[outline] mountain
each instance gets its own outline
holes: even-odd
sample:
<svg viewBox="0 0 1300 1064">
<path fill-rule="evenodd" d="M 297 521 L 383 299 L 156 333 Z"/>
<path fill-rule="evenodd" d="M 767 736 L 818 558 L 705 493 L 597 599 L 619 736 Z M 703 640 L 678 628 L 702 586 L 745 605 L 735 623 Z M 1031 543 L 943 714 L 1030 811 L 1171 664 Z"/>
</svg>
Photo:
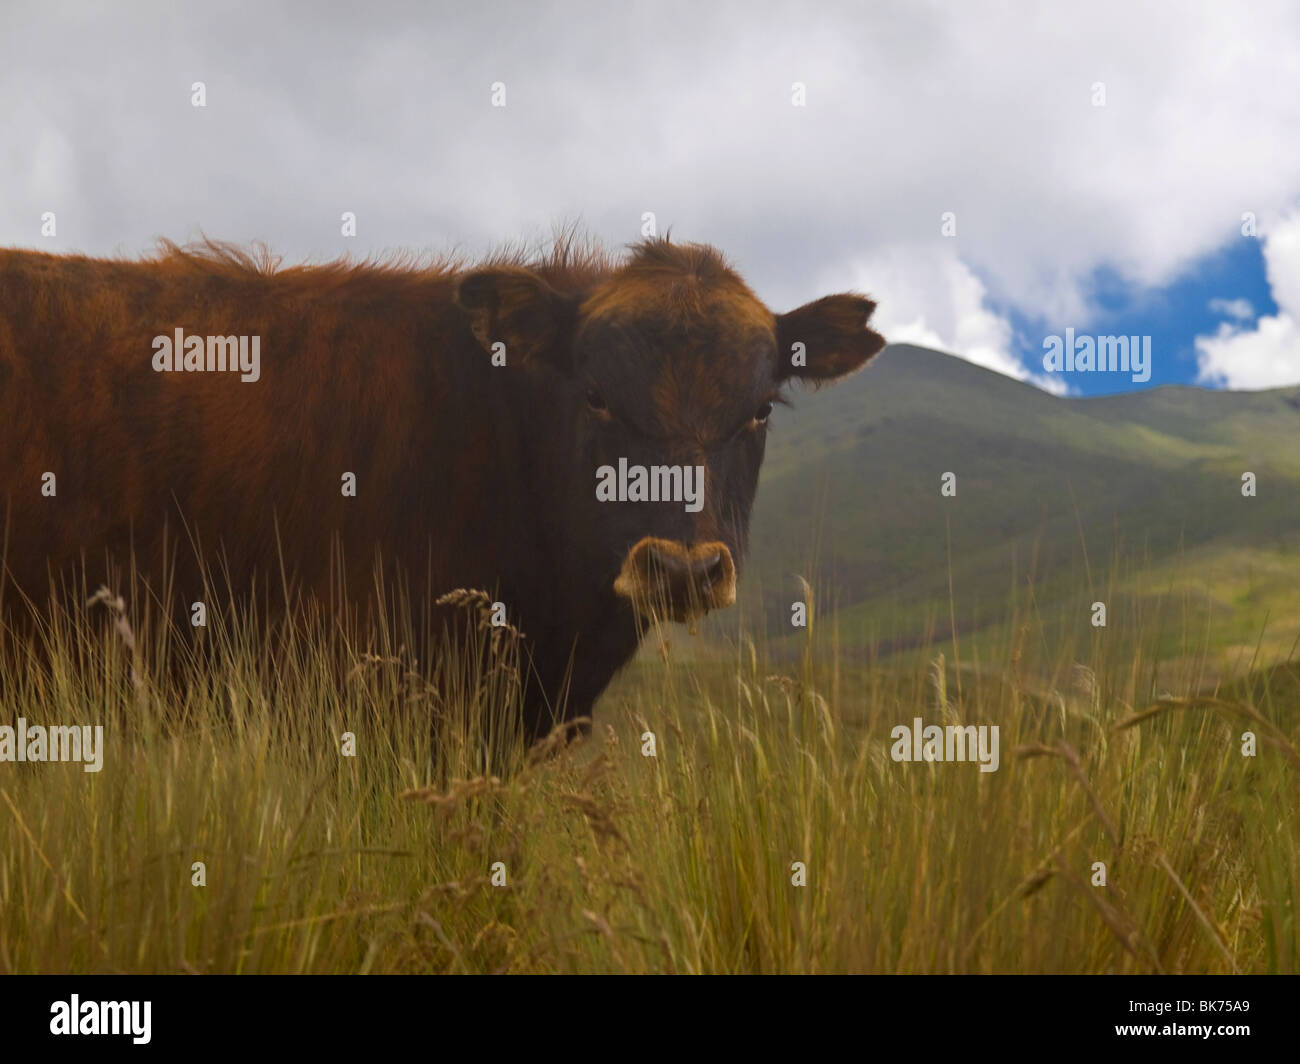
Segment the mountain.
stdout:
<svg viewBox="0 0 1300 1064">
<path fill-rule="evenodd" d="M 1242 624 L 1271 609 L 1275 622 L 1295 615 L 1294 639 L 1300 627 L 1300 387 L 1244 393 L 1169 386 L 1108 397 L 1061 398 L 938 351 L 892 344 L 867 369 L 829 389 L 795 396 L 795 410 L 778 409 L 769 431 L 768 454 L 756 503 L 745 583 L 749 611 L 760 609 L 769 633 L 790 632 L 790 603 L 801 595 L 794 574 L 806 575 L 835 606 L 845 635 L 898 648 L 950 632 L 952 619 L 964 635 L 1007 622 L 1009 593 L 1032 582 L 1036 608 L 1075 615 L 1103 596 L 1148 594 L 1155 583 L 1186 587 L 1204 600 L 1195 608 L 1223 622 L 1215 634 L 1221 644 L 1248 638 Z M 941 496 L 941 477 L 955 473 L 956 497 Z M 1256 495 L 1242 496 L 1244 472 L 1256 474 Z"/>
</svg>

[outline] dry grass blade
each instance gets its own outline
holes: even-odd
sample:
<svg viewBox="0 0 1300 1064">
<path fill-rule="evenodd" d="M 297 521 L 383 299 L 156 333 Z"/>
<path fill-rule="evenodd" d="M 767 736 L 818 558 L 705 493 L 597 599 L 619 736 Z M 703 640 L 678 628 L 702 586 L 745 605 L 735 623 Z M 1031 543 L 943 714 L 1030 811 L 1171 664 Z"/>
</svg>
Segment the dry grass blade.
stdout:
<svg viewBox="0 0 1300 1064">
<path fill-rule="evenodd" d="M 1263 738 L 1280 751 L 1295 766 L 1300 769 L 1300 754 L 1281 729 L 1253 707 L 1243 702 L 1224 700 L 1209 696 L 1189 697 L 1169 697 L 1161 698 L 1148 707 L 1119 720 L 1112 727 L 1112 731 L 1117 732 L 1130 728 L 1169 709 L 1183 709 L 1203 706 L 1237 713 L 1245 716 L 1263 727 L 1269 733 Z"/>
<path fill-rule="evenodd" d="M 30 830 L 10 795 L 7 788 L 0 788 L 0 794 L 4 799 L 12 813 L 16 822 L 47 869 L 59 884 L 60 889 L 69 905 L 83 921 L 87 920 L 85 913 L 72 896 L 63 878 L 56 870 Z"/>
<path fill-rule="evenodd" d="M 1037 757 L 1061 757 L 1060 751 L 1042 744 L 1023 744 L 1013 749 L 1013 756 L 1018 759 L 1027 759 Z"/>
<path fill-rule="evenodd" d="M 1125 913 L 1104 899 L 1099 888 L 1091 888 L 1071 869 L 1059 854 L 1054 858 L 1059 874 L 1089 901 L 1097 911 L 1103 922 L 1123 948 L 1133 956 L 1138 956 L 1138 946 L 1143 944 L 1143 937 L 1137 924 Z M 1163 973 L 1155 952 L 1148 947 L 1149 956 L 1157 972 Z"/>
<path fill-rule="evenodd" d="M 1118 846 L 1120 842 L 1119 832 L 1114 823 L 1106 812 L 1095 790 L 1085 774 L 1077 751 L 1069 744 L 1062 740 L 1057 743 L 1062 758 L 1066 763 L 1072 775 L 1084 791 L 1098 819 L 1112 842 Z"/>
<path fill-rule="evenodd" d="M 423 802 L 432 805 L 445 812 L 467 800 L 497 793 L 504 789 L 501 780 L 496 777 L 482 777 L 474 779 L 453 780 L 450 789 L 444 793 L 439 788 L 432 786 L 408 789 L 399 794 L 400 799 Z"/>
<path fill-rule="evenodd" d="M 565 802 L 578 808 L 583 814 L 598 839 L 616 841 L 627 847 L 627 841 L 614 823 L 610 810 L 589 793 L 568 793 L 561 796 Z"/>
<path fill-rule="evenodd" d="M 494 620 L 495 604 L 489 593 L 481 589 L 457 588 L 443 594 L 436 601 L 435 605 L 459 608 L 474 611 L 478 616 L 478 626 L 480 630 L 488 632 L 491 637 L 491 649 L 494 655 L 500 653 L 502 642 L 507 635 L 517 642 L 525 639 L 524 633 L 510 622 Z"/>
<path fill-rule="evenodd" d="M 1209 934 L 1211 939 L 1235 974 L 1240 974 L 1240 970 L 1231 954 L 1222 940 L 1218 930 L 1205 914 L 1162 853 L 1158 853 L 1155 859 L 1175 884 L 1194 913 Z"/>
<path fill-rule="evenodd" d="M 103 604 L 113 614 L 116 628 L 126 647 L 132 656 L 131 680 L 138 693 L 143 691 L 144 683 L 139 673 L 139 654 L 136 643 L 135 635 L 126 612 L 125 599 L 119 594 L 115 594 L 106 586 L 101 586 L 87 601 L 86 605 L 88 609 L 98 604 Z"/>
</svg>

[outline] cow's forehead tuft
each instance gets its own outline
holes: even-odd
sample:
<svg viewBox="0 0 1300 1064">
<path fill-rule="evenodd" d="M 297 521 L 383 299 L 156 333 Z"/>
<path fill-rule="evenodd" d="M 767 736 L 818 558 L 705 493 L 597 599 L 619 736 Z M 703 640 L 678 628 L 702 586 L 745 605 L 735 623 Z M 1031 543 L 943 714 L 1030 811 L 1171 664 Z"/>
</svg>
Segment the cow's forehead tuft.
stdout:
<svg viewBox="0 0 1300 1064">
<path fill-rule="evenodd" d="M 694 333 L 707 326 L 717 331 L 745 333 L 770 331 L 775 319 L 716 249 L 700 244 L 673 244 L 665 240 L 648 240 L 634 246 L 626 263 L 607 277 L 583 302 L 581 313 L 585 320 L 601 319 L 627 326 L 637 323 L 652 331 L 668 330 Z"/>
</svg>

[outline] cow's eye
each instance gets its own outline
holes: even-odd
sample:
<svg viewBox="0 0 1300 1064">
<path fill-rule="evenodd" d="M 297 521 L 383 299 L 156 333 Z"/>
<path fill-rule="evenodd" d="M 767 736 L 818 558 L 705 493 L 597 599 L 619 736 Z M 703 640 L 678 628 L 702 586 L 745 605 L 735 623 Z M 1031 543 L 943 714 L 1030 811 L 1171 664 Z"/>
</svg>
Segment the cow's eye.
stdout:
<svg viewBox="0 0 1300 1064">
<path fill-rule="evenodd" d="M 591 410 L 600 413 L 605 413 L 609 410 L 607 404 L 603 397 L 597 389 L 593 388 L 589 388 L 586 393 L 585 399 L 588 406 Z"/>
<path fill-rule="evenodd" d="M 753 417 L 756 424 L 764 424 L 770 416 L 773 410 L 773 403 L 769 401 L 762 404 Z"/>
</svg>

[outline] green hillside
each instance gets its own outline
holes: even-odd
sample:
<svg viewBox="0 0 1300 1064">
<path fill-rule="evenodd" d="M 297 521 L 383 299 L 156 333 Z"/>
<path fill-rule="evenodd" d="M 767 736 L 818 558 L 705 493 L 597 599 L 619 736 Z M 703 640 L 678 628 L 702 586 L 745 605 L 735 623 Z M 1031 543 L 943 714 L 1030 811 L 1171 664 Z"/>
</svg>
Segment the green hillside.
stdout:
<svg viewBox="0 0 1300 1064">
<path fill-rule="evenodd" d="M 950 634 L 953 620 L 964 638 L 1006 620 L 1009 594 L 1032 586 L 1035 607 L 1069 625 L 1087 621 L 1090 602 L 1105 599 L 1112 613 L 1134 599 L 1182 588 L 1190 618 L 1210 626 L 1210 643 L 1222 647 L 1256 638 L 1255 623 L 1266 617 L 1280 642 L 1300 630 L 1300 411 L 1300 387 L 1242 394 L 1173 386 L 1105 398 L 1062 399 L 954 357 L 910 345 L 888 347 L 868 369 L 828 390 L 796 396 L 796 409 L 775 416 L 753 524 L 752 554 L 745 580 L 749 615 L 760 609 L 769 633 L 789 632 L 789 604 L 800 595 L 795 573 L 807 576 L 836 606 L 845 640 L 896 650 Z M 941 475 L 956 473 L 956 498 L 940 496 Z M 1242 497 L 1241 475 L 1256 473 L 1257 496 Z"/>
</svg>

